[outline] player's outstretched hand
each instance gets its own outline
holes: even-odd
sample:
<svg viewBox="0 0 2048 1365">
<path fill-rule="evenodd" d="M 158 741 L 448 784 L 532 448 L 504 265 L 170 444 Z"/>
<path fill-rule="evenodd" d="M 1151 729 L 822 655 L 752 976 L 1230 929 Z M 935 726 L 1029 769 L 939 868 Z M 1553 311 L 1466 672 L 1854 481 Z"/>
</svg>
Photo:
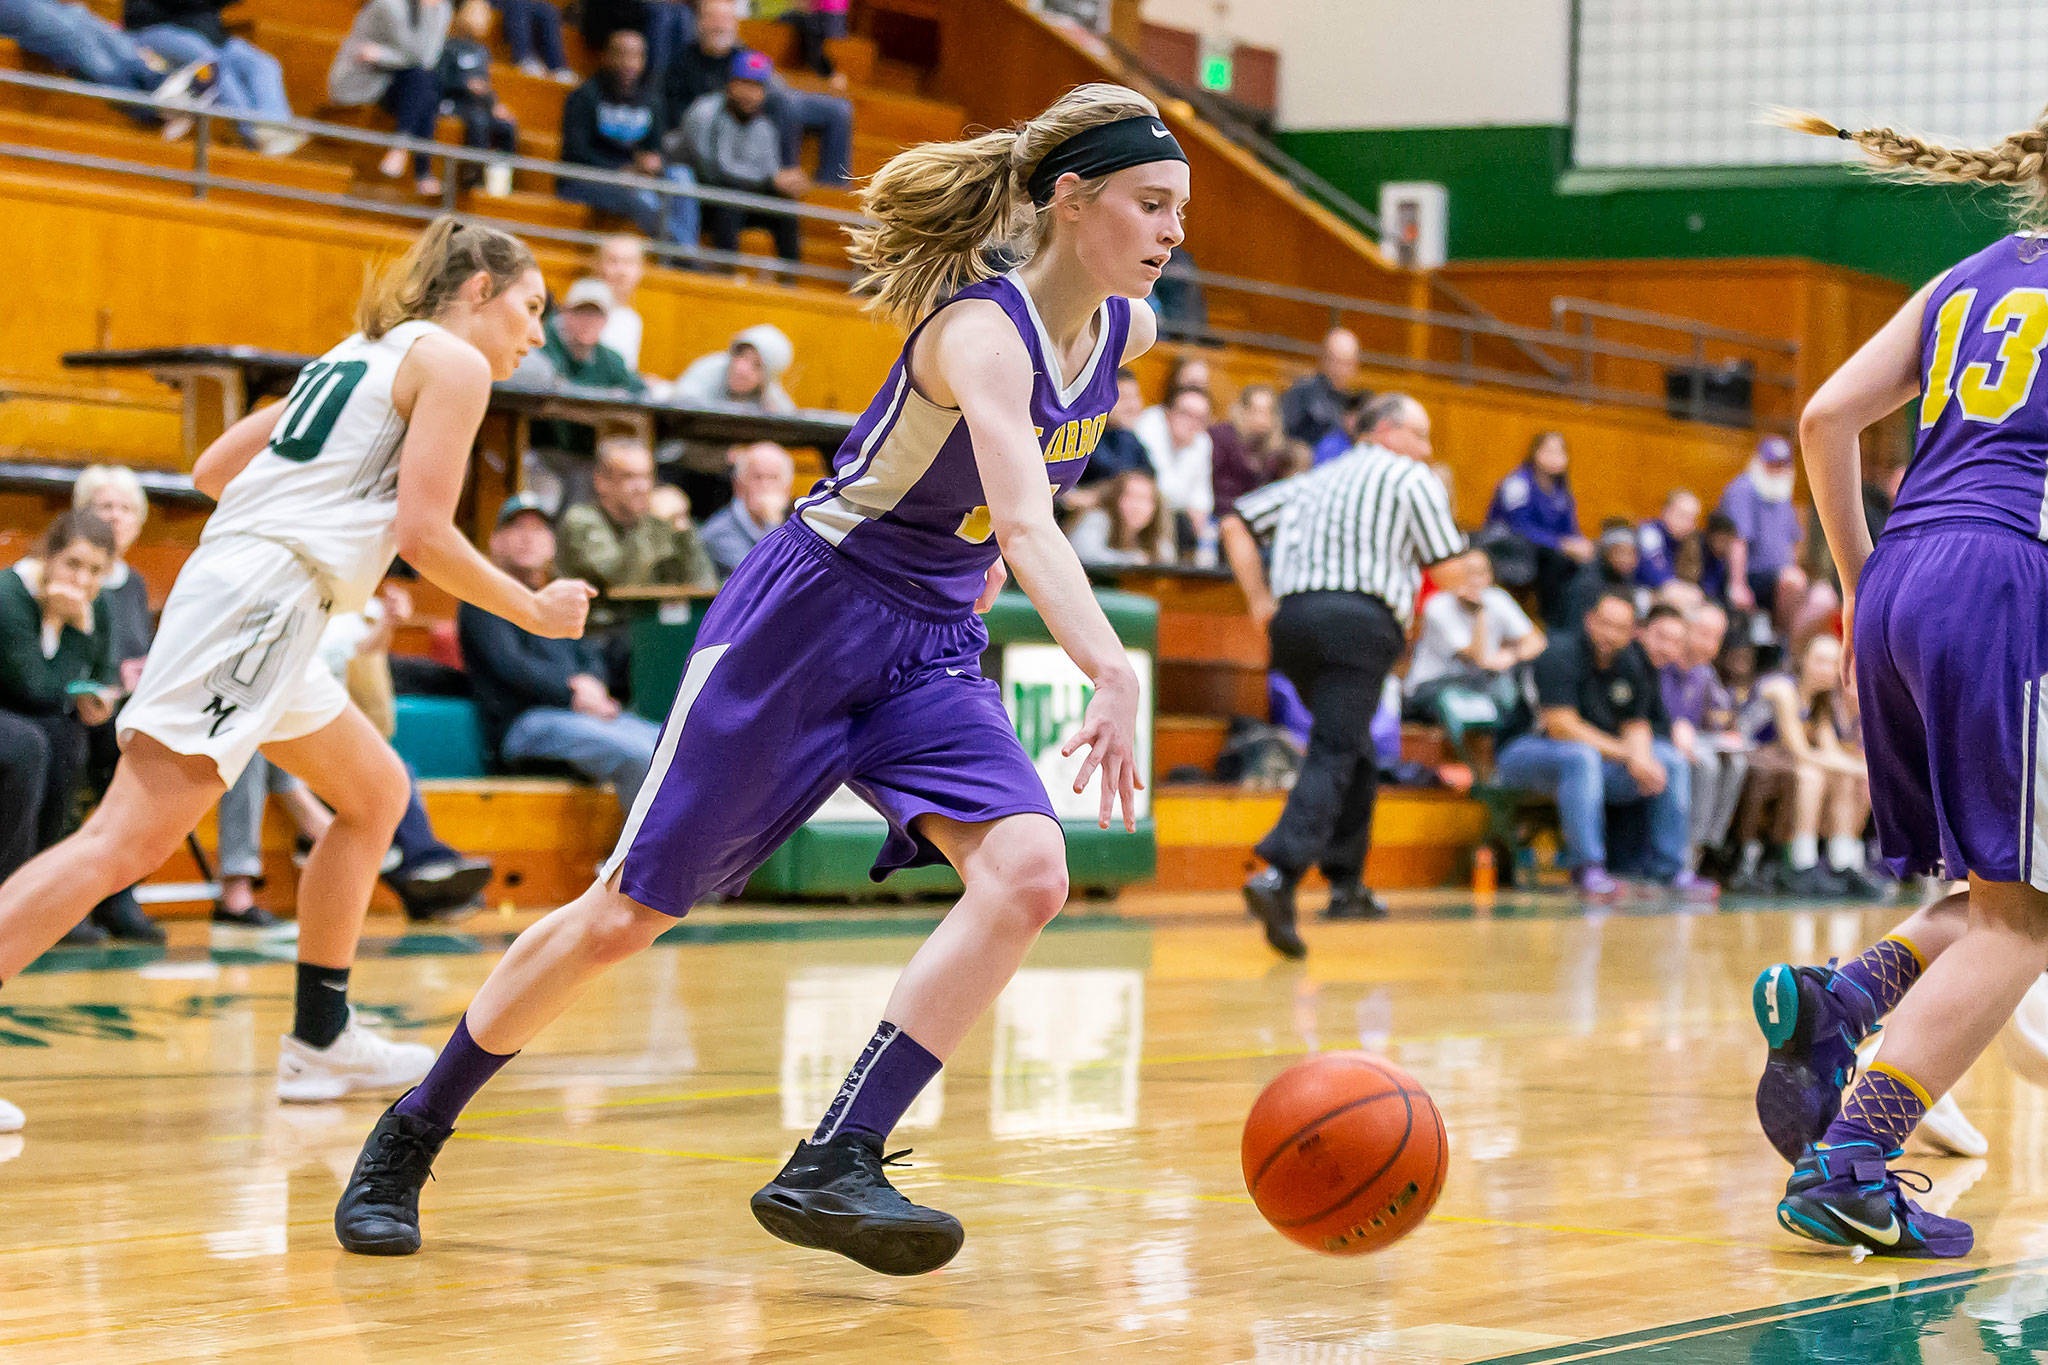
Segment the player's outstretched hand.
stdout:
<svg viewBox="0 0 2048 1365">
<path fill-rule="evenodd" d="M 580 638 L 584 632 L 590 602 L 596 595 L 596 589 L 580 579 L 557 579 L 535 593 L 535 617 L 533 633 L 549 638 Z"/>
<path fill-rule="evenodd" d="M 1135 675 L 1126 671 L 1099 684 L 1089 704 L 1080 730 L 1062 747 L 1062 756 L 1070 756 L 1085 745 L 1091 750 L 1077 773 L 1073 790 L 1079 794 L 1099 767 L 1101 774 L 1099 828 L 1109 828 L 1116 805 L 1120 800 L 1126 832 L 1135 832 L 1135 792 L 1143 787 L 1135 757 L 1137 713 L 1137 685 Z"/>
</svg>

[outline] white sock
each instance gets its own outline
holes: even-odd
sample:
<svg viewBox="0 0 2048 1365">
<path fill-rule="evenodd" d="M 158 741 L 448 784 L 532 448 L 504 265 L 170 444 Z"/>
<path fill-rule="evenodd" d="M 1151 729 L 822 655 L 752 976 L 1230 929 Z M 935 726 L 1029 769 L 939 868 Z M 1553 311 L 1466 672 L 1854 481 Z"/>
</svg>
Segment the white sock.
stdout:
<svg viewBox="0 0 2048 1365">
<path fill-rule="evenodd" d="M 1827 852 L 1830 865 L 1837 870 L 1860 869 L 1864 862 L 1864 852 L 1862 841 L 1852 836 L 1832 836 L 1828 841 Z"/>
<path fill-rule="evenodd" d="M 1788 846 L 1788 859 L 1790 867 L 1797 872 L 1815 867 L 1818 861 L 1818 838 L 1814 835 L 1794 835 Z"/>
</svg>

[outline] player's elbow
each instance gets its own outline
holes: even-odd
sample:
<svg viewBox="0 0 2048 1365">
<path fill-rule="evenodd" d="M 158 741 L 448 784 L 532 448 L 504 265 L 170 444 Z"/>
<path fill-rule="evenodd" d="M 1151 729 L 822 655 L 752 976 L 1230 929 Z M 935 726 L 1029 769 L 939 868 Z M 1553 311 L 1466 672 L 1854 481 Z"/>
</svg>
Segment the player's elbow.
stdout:
<svg viewBox="0 0 2048 1365">
<path fill-rule="evenodd" d="M 401 515 L 394 523 L 393 532 L 397 555 L 416 568 L 424 568 L 424 562 L 432 559 L 438 538 L 438 528 L 424 519 L 411 518 Z"/>
<path fill-rule="evenodd" d="M 1852 414 L 1839 395 L 1823 387 L 1808 402 L 1802 411 L 1799 424 L 1799 435 L 1802 448 L 1809 449 L 1847 431 L 1853 432 L 1859 427 Z"/>
</svg>

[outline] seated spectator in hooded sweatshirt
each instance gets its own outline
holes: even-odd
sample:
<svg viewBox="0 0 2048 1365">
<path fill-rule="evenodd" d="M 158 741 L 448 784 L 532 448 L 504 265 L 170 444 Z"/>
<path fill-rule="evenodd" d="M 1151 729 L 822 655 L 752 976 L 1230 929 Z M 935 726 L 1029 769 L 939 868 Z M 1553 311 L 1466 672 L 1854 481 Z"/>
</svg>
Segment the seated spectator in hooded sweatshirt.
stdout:
<svg viewBox="0 0 2048 1365">
<path fill-rule="evenodd" d="M 779 128 L 766 106 L 768 83 L 773 74 L 773 63 L 763 54 L 743 49 L 735 51 L 724 91 L 707 94 L 693 103 L 666 144 L 671 158 L 690 164 L 701 184 L 764 196 L 796 199 L 809 190 L 809 180 L 800 169 L 784 166 Z M 801 224 L 795 216 L 705 201 L 703 208 L 704 231 L 710 246 L 721 251 L 737 251 L 741 230 L 751 227 L 765 228 L 773 237 L 777 254 L 786 261 L 801 258 Z"/>
<path fill-rule="evenodd" d="M 786 414 L 797 408 L 780 381 L 794 361 L 793 345 L 786 335 L 771 324 L 758 324 L 735 335 L 726 350 L 702 356 L 693 361 L 677 379 L 671 396 L 679 402 L 715 402 L 753 407 L 765 413 Z"/>
<path fill-rule="evenodd" d="M 832 94 L 796 89 L 771 70 L 767 83 L 767 110 L 779 127 L 784 167 L 799 166 L 804 134 L 815 131 L 819 138 L 818 182 L 832 187 L 849 184 L 853 105 L 843 97 L 845 81 L 828 70 L 818 73 L 834 77 Z M 681 46 L 666 71 L 664 91 L 672 109 L 685 110 L 703 96 L 724 90 L 734 55 L 741 50 L 739 35 L 740 4 L 735 0 L 699 0 L 698 27 L 694 40 Z"/>
<path fill-rule="evenodd" d="M 633 29 L 618 29 L 605 44 L 599 73 L 571 93 L 563 105 L 560 160 L 612 172 L 658 177 L 684 187 L 695 185 L 695 176 L 687 162 L 664 161 L 660 144 L 672 118 L 657 83 L 648 77 L 645 39 Z M 559 197 L 633 220 L 642 233 L 688 247 L 696 245 L 699 229 L 698 200 L 686 195 L 663 196 L 652 189 L 558 176 L 555 189 Z"/>
<path fill-rule="evenodd" d="M 1641 586 L 1656 589 L 1678 576 L 1679 562 L 1698 533 L 1702 508 L 1698 497 L 1688 489 L 1674 489 L 1668 496 L 1659 517 L 1642 523 L 1637 528 L 1639 560 L 1635 578 Z"/>
</svg>

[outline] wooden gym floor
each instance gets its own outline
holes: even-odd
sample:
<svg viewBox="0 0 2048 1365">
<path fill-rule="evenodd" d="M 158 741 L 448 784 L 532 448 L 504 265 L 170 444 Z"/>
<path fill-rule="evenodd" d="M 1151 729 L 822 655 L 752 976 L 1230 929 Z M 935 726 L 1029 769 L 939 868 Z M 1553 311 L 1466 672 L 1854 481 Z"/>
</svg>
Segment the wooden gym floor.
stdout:
<svg viewBox="0 0 2048 1365">
<path fill-rule="evenodd" d="M 1762 1048 L 1747 1013 L 1747 985 L 1762 964 L 1852 952 L 1899 912 L 1779 909 L 1581 915 L 1566 902 L 1470 904 L 1423 894 L 1399 898 L 1390 924 L 1312 928 L 1308 963 L 1278 964 L 1224 896 L 1185 897 L 1067 915 L 897 1135 L 917 1151 L 899 1183 L 966 1221 L 966 1250 L 940 1275 L 895 1281 L 767 1239 L 745 1204 L 826 1102 L 931 913 L 709 911 L 615 975 L 484 1091 L 425 1193 L 427 1250 L 399 1261 L 344 1257 L 328 1229 L 333 1200 L 380 1101 L 280 1108 L 271 1097 L 276 1035 L 288 1024 L 290 945 L 232 944 L 182 924 L 172 953 L 58 956 L 0 993 L 0 1092 L 29 1111 L 29 1129 L 0 1148 L 0 1362 L 742 1361 L 1026 1362 L 1043 1360 L 1338 1363 L 1604 1360 L 1678 1362 L 2035 1360 L 2048 1339 L 2048 1095 L 2012 1075 L 1994 1049 L 1959 1095 L 1993 1145 L 1987 1161 L 1925 1160 L 1935 1203 L 1977 1223 L 1980 1249 L 1963 1263 L 1858 1262 L 1782 1235 L 1770 1216 L 1786 1170 L 1754 1129 L 1749 1098 Z M 1340 1261 L 1301 1251 L 1264 1227 L 1242 1194 L 1238 1124 L 1262 1083 L 1304 1052 L 1362 1046 L 1391 1056 L 1429 1086 L 1445 1112 L 1454 1154 L 1449 1186 L 1431 1223 L 1386 1254 Z M 405 1036 L 439 1043 L 516 924 L 488 916 L 462 933 L 405 937 L 381 918 L 355 979 L 359 1004 Z"/>
</svg>

